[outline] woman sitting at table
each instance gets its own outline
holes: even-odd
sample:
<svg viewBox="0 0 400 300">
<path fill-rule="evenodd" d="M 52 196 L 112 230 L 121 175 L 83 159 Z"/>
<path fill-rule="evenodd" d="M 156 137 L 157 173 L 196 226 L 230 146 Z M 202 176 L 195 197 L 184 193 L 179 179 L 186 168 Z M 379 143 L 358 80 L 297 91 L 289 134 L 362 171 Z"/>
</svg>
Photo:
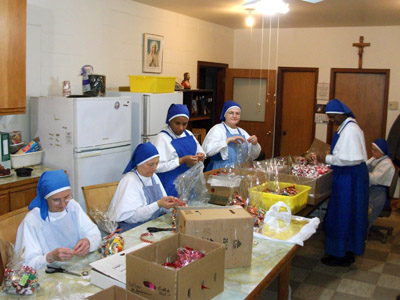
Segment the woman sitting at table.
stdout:
<svg viewBox="0 0 400 300">
<path fill-rule="evenodd" d="M 371 216 L 368 227 L 369 230 L 378 217 L 388 200 L 388 189 L 392 181 L 393 176 L 395 172 L 395 169 L 391 159 L 391 154 L 387 143 L 385 139 L 376 139 L 372 144 L 372 157 L 366 162 L 369 172 L 369 180 L 370 184 L 369 191 L 369 204 L 372 210 Z"/>
<path fill-rule="evenodd" d="M 152 142 L 160 153 L 160 161 L 157 170 L 157 174 L 161 181 L 168 195 L 179 196 L 174 185 L 174 181 L 177 177 L 179 175 L 183 173 L 200 161 L 204 161 L 205 155 L 203 150 L 197 140 L 190 131 L 186 130 L 189 119 L 189 111 L 186 105 L 178 104 L 172 104 L 168 110 L 166 121 L 167 126 L 152 140 Z"/>
<path fill-rule="evenodd" d="M 25 249 L 25 263 L 37 270 L 49 263 L 57 261 L 68 261 L 75 255 L 82 257 L 88 253 L 97 250 L 101 240 L 100 232 L 97 227 L 89 218 L 78 203 L 72 199 L 70 183 L 67 176 L 63 170 L 57 170 L 53 171 L 47 171 L 42 174 L 38 182 L 37 189 L 37 195 L 28 207 L 30 211 L 25 217 L 18 228 L 16 242 L 16 250 L 20 250 Z"/>
<path fill-rule="evenodd" d="M 228 166 L 232 166 L 237 163 L 241 164 L 249 158 L 252 160 L 256 159 L 260 155 L 261 147 L 257 141 L 257 137 L 254 135 L 250 136 L 246 131 L 236 125 L 240 122 L 241 106 L 237 103 L 231 100 L 224 103 L 223 109 L 220 118 L 222 122 L 212 127 L 206 136 L 202 146 L 207 156 L 211 158 L 211 160 L 206 171 Z"/>
<path fill-rule="evenodd" d="M 131 159 L 123 173 L 125 174 L 119 183 L 117 189 L 109 206 L 108 213 L 111 219 L 118 222 L 120 227 L 124 231 L 128 230 L 150 220 L 157 218 L 175 205 L 177 198 L 167 195 L 158 177 L 155 173 L 159 160 L 159 154 L 155 146 L 150 143 L 146 143 L 138 145 L 133 154 Z"/>
</svg>

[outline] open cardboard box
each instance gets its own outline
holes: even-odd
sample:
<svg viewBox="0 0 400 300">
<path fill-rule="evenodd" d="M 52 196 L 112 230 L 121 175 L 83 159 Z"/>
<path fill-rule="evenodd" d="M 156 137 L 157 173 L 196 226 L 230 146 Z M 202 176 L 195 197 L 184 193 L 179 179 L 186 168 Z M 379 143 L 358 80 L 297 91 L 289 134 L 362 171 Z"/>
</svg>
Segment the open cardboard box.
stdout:
<svg viewBox="0 0 400 300">
<path fill-rule="evenodd" d="M 147 299 L 143 297 L 126 290 L 120 287 L 116 286 L 112 286 L 99 292 L 91 296 L 87 297 L 88 300 L 145 300 Z"/>
<path fill-rule="evenodd" d="M 225 268 L 251 267 L 251 263 L 253 236 L 254 221 L 252 216 L 240 206 L 228 206 L 226 207 L 218 207 L 208 208 L 200 207 L 196 208 L 192 207 L 179 207 L 178 213 L 177 227 L 180 233 L 188 234 L 219 243 L 224 245 L 226 251 L 225 258 Z"/>
<path fill-rule="evenodd" d="M 130 253 L 126 255 L 126 279 L 127 289 L 148 299 L 166 300 L 175 299 L 210 299 L 221 293 L 224 289 L 224 272 L 225 250 L 223 245 L 192 236 L 178 233 L 163 239 L 146 247 Z M 187 247 L 201 251 L 206 255 L 202 258 L 194 261 L 182 268 L 176 269 L 162 266 L 166 261 L 173 262 L 176 258 L 177 249 L 183 247 Z"/>
</svg>

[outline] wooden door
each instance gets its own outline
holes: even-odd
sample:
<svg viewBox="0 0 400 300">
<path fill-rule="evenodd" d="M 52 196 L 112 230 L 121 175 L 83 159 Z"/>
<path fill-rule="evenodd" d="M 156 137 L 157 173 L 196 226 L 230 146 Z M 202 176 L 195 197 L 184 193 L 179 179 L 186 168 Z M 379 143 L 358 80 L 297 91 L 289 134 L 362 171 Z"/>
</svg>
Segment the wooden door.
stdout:
<svg viewBox="0 0 400 300">
<path fill-rule="evenodd" d="M 251 81 L 253 85 L 255 80 L 260 82 L 260 88 L 264 85 L 265 90 L 257 90 L 255 94 L 265 95 L 265 98 L 256 100 L 251 97 L 247 98 L 245 103 L 242 107 L 242 111 L 248 109 L 253 109 L 257 110 L 263 108 L 265 113 L 261 121 L 247 120 L 241 120 L 239 126 L 245 130 L 251 135 L 256 135 L 261 146 L 262 150 L 265 154 L 266 158 L 271 158 L 273 154 L 273 148 L 272 150 L 273 140 L 274 112 L 275 108 L 274 102 L 276 70 L 242 69 L 228 69 L 226 76 L 225 101 L 232 100 L 236 101 L 238 99 L 234 99 L 235 89 L 235 79 L 243 79 Z M 261 80 L 263 82 L 261 86 Z"/>
<path fill-rule="evenodd" d="M 314 113 L 316 102 L 316 91 L 318 79 L 318 68 L 306 68 L 278 67 L 278 82 L 277 101 L 276 118 L 275 141 L 275 156 L 300 155 L 308 149 L 314 139 L 315 133 Z"/>
<path fill-rule="evenodd" d="M 388 94 L 390 70 L 386 69 L 331 69 L 330 99 L 338 99 L 345 103 L 351 109 L 355 116 L 358 124 L 364 132 L 368 157 L 371 157 L 371 145 L 374 140 L 378 138 L 386 138 L 386 127 L 388 103 Z M 330 122 L 327 131 L 327 140 L 329 144 L 332 139 L 333 133 L 336 129 Z"/>
</svg>

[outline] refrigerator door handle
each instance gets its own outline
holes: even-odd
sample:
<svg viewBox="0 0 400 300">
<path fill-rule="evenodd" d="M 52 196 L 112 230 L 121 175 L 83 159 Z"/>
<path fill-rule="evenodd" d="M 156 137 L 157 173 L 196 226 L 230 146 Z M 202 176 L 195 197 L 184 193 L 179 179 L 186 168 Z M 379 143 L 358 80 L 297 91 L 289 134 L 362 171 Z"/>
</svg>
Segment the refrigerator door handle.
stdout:
<svg viewBox="0 0 400 300">
<path fill-rule="evenodd" d="M 143 95 L 143 131 L 142 135 L 148 135 L 150 130 L 149 129 L 148 119 L 149 121 L 150 119 L 149 113 L 150 113 L 149 109 L 150 95 Z"/>
<path fill-rule="evenodd" d="M 88 152 L 84 152 L 80 153 L 79 157 L 82 158 L 92 157 L 96 156 L 100 156 L 102 155 L 101 151 L 92 151 Z"/>
</svg>

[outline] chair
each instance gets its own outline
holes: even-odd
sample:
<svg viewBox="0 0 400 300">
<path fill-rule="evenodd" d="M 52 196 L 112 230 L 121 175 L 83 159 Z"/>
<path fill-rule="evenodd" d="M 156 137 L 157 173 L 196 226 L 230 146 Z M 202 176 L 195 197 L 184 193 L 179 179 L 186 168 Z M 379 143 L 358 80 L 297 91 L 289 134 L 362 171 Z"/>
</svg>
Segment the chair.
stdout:
<svg viewBox="0 0 400 300">
<path fill-rule="evenodd" d="M 114 194 L 119 183 L 118 181 L 114 182 L 95 185 L 87 186 L 83 186 L 82 189 L 84 196 L 88 215 L 90 216 L 90 211 L 97 209 L 103 212 L 106 212 Z"/>
<path fill-rule="evenodd" d="M 370 236 L 371 232 L 378 233 L 381 237 L 382 235 L 382 243 L 386 243 L 388 236 L 391 236 L 393 232 L 393 227 L 380 225 L 372 225 L 369 234 Z M 390 202 L 392 201 L 396 188 L 397 182 L 399 178 L 399 170 L 400 169 L 395 166 L 395 171 L 391 184 L 389 188 L 389 196 Z M 390 217 L 391 213 L 391 208 L 390 203 L 388 206 L 384 207 L 379 216 L 379 218 L 382 217 Z M 382 232 L 385 231 L 387 232 Z"/>
<path fill-rule="evenodd" d="M 27 206 L 14 211 L 10 212 L 0 216 L 0 238 L 1 238 L 14 244 L 15 243 L 17 231 L 20 224 L 23 219 L 28 212 L 29 211 Z"/>
</svg>

